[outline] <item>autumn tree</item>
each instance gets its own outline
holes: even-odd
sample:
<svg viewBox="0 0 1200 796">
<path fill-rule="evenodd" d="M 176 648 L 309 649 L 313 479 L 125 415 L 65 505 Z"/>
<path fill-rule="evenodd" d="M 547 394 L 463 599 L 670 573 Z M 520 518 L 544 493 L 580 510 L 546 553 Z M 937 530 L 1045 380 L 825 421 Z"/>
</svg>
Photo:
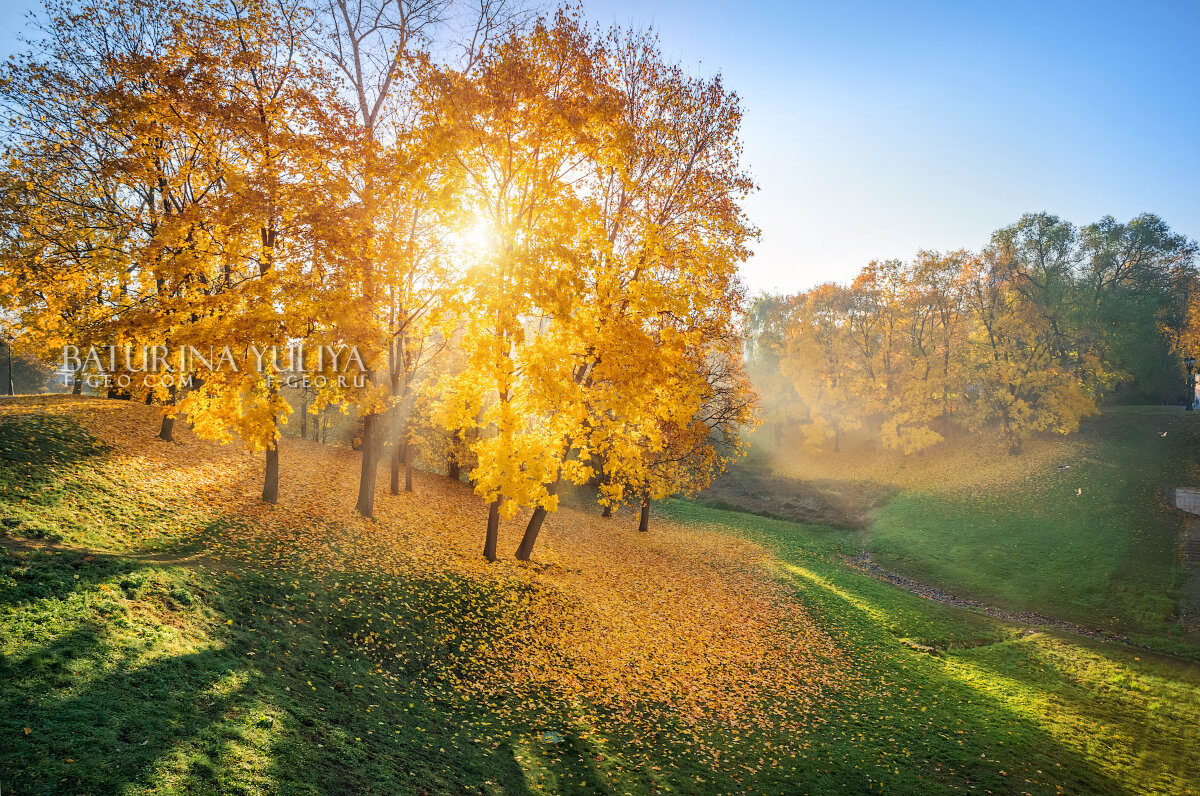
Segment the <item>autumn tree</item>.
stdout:
<svg viewBox="0 0 1200 796">
<path fill-rule="evenodd" d="M 689 350 L 683 367 L 676 370 L 673 391 L 681 411 L 659 415 L 658 427 L 635 442 L 636 454 L 619 457 L 611 456 L 605 460 L 610 470 L 602 488 L 602 499 L 610 503 L 631 502 L 639 506 L 639 531 L 648 532 L 651 503 L 673 495 L 690 496 L 708 487 L 713 478 L 744 453 L 744 435 L 757 425 L 757 395 L 743 366 L 744 338 L 736 324 L 736 313 L 724 336 L 713 337 Z"/>
<path fill-rule="evenodd" d="M 952 417 L 965 388 L 962 375 L 964 338 L 969 328 L 964 299 L 964 268 L 970 256 L 964 249 L 944 254 L 927 250 L 919 252 L 912 266 L 909 284 L 909 300 L 914 309 L 910 321 L 912 345 L 917 349 L 920 369 L 919 378 L 923 385 L 922 397 L 927 402 L 921 412 L 927 418 L 937 417 L 938 432 L 942 438 L 949 434 Z"/>
<path fill-rule="evenodd" d="M 576 319 L 580 349 L 569 349 L 580 363 L 575 384 L 587 417 L 574 436 L 580 457 L 601 474 L 601 500 L 607 509 L 626 501 L 642 502 L 675 491 L 689 491 L 728 461 L 718 454 L 706 459 L 712 469 L 699 465 L 713 435 L 728 440 L 730 453 L 738 448 L 735 422 L 713 432 L 715 395 L 738 396 L 732 403 L 751 403 L 742 374 L 744 294 L 736 276 L 738 264 L 747 258 L 755 231 L 746 219 L 740 201 L 755 188 L 741 164 L 739 99 L 718 78 L 695 78 L 664 59 L 654 36 L 646 32 L 613 30 L 607 37 L 607 81 L 615 91 L 619 137 L 611 157 L 595 162 L 592 193 L 599 197 L 604 239 L 585 276 Z M 663 454 L 670 447 L 677 462 L 691 461 L 695 482 L 682 477 L 682 464 L 670 472 Z M 539 518 L 536 510 L 517 555 L 530 550 Z"/>
<path fill-rule="evenodd" d="M 614 32 L 604 40 L 585 31 L 571 15 L 561 12 L 519 46 L 502 48 L 496 65 L 484 62 L 485 113 L 498 105 L 506 112 L 488 118 L 490 138 L 471 126 L 470 160 L 463 163 L 483 226 L 491 231 L 490 270 L 473 272 L 485 289 L 475 294 L 486 324 L 464 339 L 475 360 L 449 394 L 458 396 L 458 422 L 484 432 L 473 446 L 480 462 L 473 472 L 478 491 L 491 500 L 486 556 L 492 557 L 500 509 L 535 508 L 515 557 L 528 560 L 547 512 L 555 509 L 561 479 L 582 483 L 603 470 L 605 503 L 642 498 L 652 487 L 644 464 L 665 448 L 670 428 L 698 430 L 706 388 L 698 351 L 721 340 L 736 340 L 739 374 L 742 337 L 736 332 L 743 296 L 735 275 L 754 230 L 746 223 L 738 202 L 754 186 L 739 168 L 738 101 L 719 81 L 689 78 L 677 67 L 664 63 L 651 36 Z M 487 396 L 463 383 L 471 371 L 497 374 L 486 383 Z M 511 86 L 534 86 L 538 93 L 513 96 Z M 480 106 L 460 102 L 478 121 Z"/>
<path fill-rule="evenodd" d="M 8 171 L 45 211 L 30 215 L 32 224 L 10 227 L 17 256 L 9 260 L 30 332 L 54 343 L 38 326 L 66 313 L 87 344 L 185 348 L 198 354 L 174 360 L 154 391 L 168 402 L 160 435 L 170 441 L 175 412 L 186 411 L 200 433 L 225 438 L 233 428 L 253 447 L 268 450 L 263 498 L 273 502 L 278 492 L 277 415 L 286 408 L 276 386 L 277 367 L 262 368 L 262 353 L 321 327 L 335 335 L 319 302 L 341 304 L 331 268 L 346 204 L 334 165 L 345 157 L 345 124 L 327 78 L 305 41 L 309 19 L 299 6 L 256 2 L 185 5 L 147 0 L 114 0 L 108 3 L 61 7 L 52 17 L 47 62 L 19 61 L 7 81 L 13 106 L 31 113 L 43 101 L 18 84 L 20 76 L 53 81 L 54 122 L 14 143 Z M 212 349 L 233 348 L 225 372 L 212 371 Z M 190 379 L 197 388 L 181 396 L 175 385 Z M 31 245 L 44 248 L 53 261 L 42 267 L 46 255 L 29 252 Z M 29 200 L 10 193 L 7 208 Z M 94 320 L 82 324 L 81 308 Z"/>
<path fill-rule="evenodd" d="M 414 96 L 420 64 L 437 54 L 449 57 L 460 72 L 471 72 L 496 38 L 524 20 L 518 3 L 501 0 L 474 5 L 450 0 L 332 0 L 313 4 L 324 23 L 324 35 L 314 39 L 341 78 L 344 92 L 356 111 L 357 160 L 349 172 L 359 208 L 353 234 L 358 243 L 359 291 L 351 307 L 363 324 L 354 335 L 373 376 L 369 386 L 353 395 L 363 420 L 362 466 L 356 510 L 367 517 L 373 516 L 378 464 L 385 440 L 381 435 L 384 413 L 394 407 L 392 434 L 399 434 L 401 406 L 406 402 L 409 368 L 407 323 L 416 320 L 401 294 L 413 292 L 420 281 L 404 269 L 419 267 L 423 261 L 415 255 L 414 240 L 396 241 L 389 222 L 421 224 L 422 200 L 439 192 L 428 180 L 436 171 L 428 168 L 433 153 L 419 149 L 420 134 L 414 131 L 424 117 L 414 109 L 422 103 Z"/>
<path fill-rule="evenodd" d="M 750 304 L 746 318 L 747 349 L 746 353 L 747 367 L 759 396 L 761 412 L 773 430 L 773 443 L 777 449 L 782 445 L 785 430 L 806 418 L 804 405 L 792 382 L 783 372 L 782 361 L 786 355 L 786 344 L 796 305 L 791 297 L 764 294 L 754 298 Z"/>
<path fill-rule="evenodd" d="M 802 427 L 809 444 L 816 446 L 832 439 L 834 452 L 840 451 L 843 432 L 860 427 L 863 420 L 863 392 L 871 387 L 871 379 L 867 365 L 856 355 L 861 349 L 854 344 L 850 322 L 850 293 L 848 289 L 831 283 L 826 283 L 797 296 L 780 366 L 783 373 L 791 382 L 807 414 L 807 423 Z"/>
<path fill-rule="evenodd" d="M 4 294 L 28 345 L 47 358 L 57 358 L 56 347 L 125 341 L 140 345 L 165 344 L 170 326 L 180 320 L 173 302 L 193 263 L 209 254 L 211 242 L 199 218 L 199 206 L 212 204 L 220 181 L 219 152 L 203 143 L 200 131 L 181 123 L 171 99 L 186 97 L 188 80 L 196 84 L 196 72 L 183 67 L 187 59 L 184 6 L 167 1 L 125 0 L 84 3 L 48 2 L 36 51 L 8 61 L 0 85 L 9 126 L 3 176 Z M 172 412 L 165 414 L 160 436 L 171 440 Z M 208 13 L 203 5 L 193 13 Z"/>
<path fill-rule="evenodd" d="M 991 246 L 969 264 L 966 279 L 966 302 L 977 322 L 968 340 L 971 353 L 967 376 L 969 386 L 964 405 L 965 422 L 974 427 L 995 423 L 1002 431 L 1012 454 L 1020 453 L 1023 442 L 1031 432 L 1050 431 L 1065 433 L 1077 430 L 1080 417 L 1095 413 L 1095 403 L 1087 394 L 1071 360 L 1062 352 L 1063 330 L 1060 317 L 1045 314 L 1020 273 L 1014 273 L 1003 250 Z"/>
<path fill-rule="evenodd" d="M 286 370 L 294 375 L 312 364 L 284 351 L 331 342 L 341 335 L 337 315 L 327 308 L 338 305 L 349 287 L 345 268 L 338 269 L 341 221 L 346 203 L 344 184 L 337 170 L 350 143 L 345 114 L 306 35 L 311 19 L 300 5 L 268 5 L 248 2 L 230 7 L 230 13 L 203 25 L 194 19 L 191 30 L 206 47 L 210 62 L 220 65 L 203 110 L 220 108 L 217 135 L 225 148 L 222 203 L 210 222 L 221 231 L 222 248 L 209 273 L 199 272 L 198 282 L 214 286 L 195 295 L 186 336 L 200 345 L 218 340 L 238 350 L 238 369 L 196 374 L 200 385 L 180 402 L 200 432 L 223 435 L 225 427 L 235 428 L 251 449 L 266 450 L 263 500 L 277 502 L 279 481 L 278 418 L 292 411 L 278 388 Z"/>
<path fill-rule="evenodd" d="M 467 308 L 460 339 L 466 358 L 464 371 L 444 380 L 444 424 L 453 429 L 482 431 L 472 446 L 478 461 L 471 478 L 489 507 L 484 556 L 494 561 L 500 514 L 510 517 L 523 505 L 557 504 L 546 486 L 556 480 L 566 441 L 564 415 L 581 410 L 557 400 L 556 423 L 545 422 L 548 399 L 567 379 L 560 354 L 572 327 L 572 297 L 578 293 L 578 262 L 587 256 L 595 209 L 573 184 L 580 170 L 598 151 L 608 133 L 606 91 L 597 78 L 600 49 L 574 18 L 560 11 L 552 21 L 540 21 L 527 36 L 513 36 L 484 61 L 475 77 L 446 73 L 446 124 L 455 130 L 459 142 L 452 154 L 464 178 L 464 201 L 487 234 L 465 275 Z"/>
</svg>

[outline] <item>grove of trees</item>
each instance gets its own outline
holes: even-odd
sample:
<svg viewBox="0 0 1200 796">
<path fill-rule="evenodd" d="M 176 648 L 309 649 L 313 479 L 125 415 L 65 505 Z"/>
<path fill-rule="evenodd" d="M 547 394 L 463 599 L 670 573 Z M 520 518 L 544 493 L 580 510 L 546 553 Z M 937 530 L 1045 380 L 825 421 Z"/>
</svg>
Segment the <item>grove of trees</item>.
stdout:
<svg viewBox="0 0 1200 796">
<path fill-rule="evenodd" d="M 1103 401 L 1177 402 L 1184 394 L 1183 356 L 1200 352 L 1196 243 L 1174 232 L 1155 215 L 1143 214 L 1123 224 L 1110 217 L 1080 228 L 1051 214 L 1037 212 L 995 232 L 983 251 L 919 252 L 913 261 L 872 261 L 849 286 L 824 284 L 793 296 L 762 296 L 750 307 L 748 360 L 764 401 L 764 413 L 776 422 L 779 433 L 790 421 L 813 446 L 829 445 L 836 451 L 845 432 L 859 430 L 885 448 L 912 453 L 942 441 L 953 430 L 998 429 L 1014 454 L 1034 432 L 1070 432 Z"/>
<path fill-rule="evenodd" d="M 263 500 L 275 502 L 288 464 L 279 460 L 280 425 L 293 410 L 280 387 L 283 376 L 299 372 L 332 377 L 303 391 L 302 411 L 323 420 L 330 407 L 354 408 L 361 422 L 359 513 L 373 516 L 379 466 L 389 452 L 393 494 L 416 446 L 442 452 L 455 476 L 461 464 L 488 511 L 484 555 L 495 560 L 499 521 L 533 509 L 517 558 L 528 559 L 562 482 L 597 484 L 602 505 L 640 504 L 644 530 L 650 500 L 702 487 L 740 449 L 739 431 L 752 422 L 754 394 L 743 370 L 745 296 L 736 272 L 756 234 L 740 205 L 754 186 L 741 164 L 739 101 L 717 77 L 697 78 L 664 59 L 651 34 L 589 26 L 575 7 L 541 17 L 501 0 L 153 0 L 48 0 L 29 51 L 0 67 L 0 99 L 6 119 L 0 186 L 0 329 L 18 349 L 57 361 L 64 346 L 227 352 L 216 369 L 202 355 L 173 361 L 174 383 L 133 381 L 110 394 L 162 406 L 161 439 L 172 441 L 175 417 L 185 417 L 200 437 L 241 441 L 265 454 Z M 348 383 L 334 378 L 352 358 L 364 364 L 367 379 Z M 108 375 L 140 372 L 122 359 Z M 302 350 L 296 362 L 262 352 Z"/>
</svg>

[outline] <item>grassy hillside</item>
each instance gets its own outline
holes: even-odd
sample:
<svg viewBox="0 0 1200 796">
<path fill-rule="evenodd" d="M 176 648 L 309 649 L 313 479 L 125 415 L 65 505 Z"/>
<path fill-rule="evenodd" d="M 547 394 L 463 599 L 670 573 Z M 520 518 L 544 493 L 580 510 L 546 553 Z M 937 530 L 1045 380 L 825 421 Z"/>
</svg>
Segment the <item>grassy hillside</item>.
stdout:
<svg viewBox="0 0 1200 796">
<path fill-rule="evenodd" d="M 798 476 L 849 468 L 895 487 L 898 491 L 877 512 L 863 543 L 879 565 L 970 598 L 1016 610 L 1034 611 L 1124 634 L 1177 637 L 1181 634 L 1176 608 L 1184 581 L 1177 554 L 1181 515 L 1162 504 L 1173 487 L 1200 483 L 1200 414 L 1173 407 L 1114 408 L 1086 424 L 1079 435 L 1033 441 L 1022 456 L 1008 456 L 1000 446 L 959 443 L 944 451 L 918 457 L 878 456 L 865 451 L 787 457 L 780 467 Z"/>
<path fill-rule="evenodd" d="M 532 565 L 480 558 L 484 509 L 465 487 L 428 474 L 418 478 L 415 495 L 380 495 L 377 521 L 358 521 L 351 512 L 356 461 L 351 452 L 288 440 L 282 448 L 284 479 L 280 507 L 257 503 L 260 456 L 182 436 L 183 445 L 156 442 L 152 408 L 95 399 L 21 399 L 0 404 L 0 517 L 12 521 L 0 565 L 0 783 L 5 793 L 687 793 L 800 792 L 1189 793 L 1200 779 L 1200 669 L 1177 659 L 1020 628 L 927 602 L 857 573 L 840 556 L 848 533 L 673 503 L 645 536 L 626 515 L 609 522 L 569 509 L 551 517 Z M 501 550 L 516 548 L 519 519 L 503 527 Z"/>
</svg>

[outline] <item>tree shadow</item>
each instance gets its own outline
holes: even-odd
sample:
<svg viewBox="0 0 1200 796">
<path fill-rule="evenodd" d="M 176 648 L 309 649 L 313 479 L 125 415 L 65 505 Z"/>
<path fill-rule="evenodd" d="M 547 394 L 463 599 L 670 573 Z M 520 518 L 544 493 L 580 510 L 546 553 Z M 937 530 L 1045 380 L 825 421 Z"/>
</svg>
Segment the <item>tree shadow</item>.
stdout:
<svg viewBox="0 0 1200 796">
<path fill-rule="evenodd" d="M 82 626 L 6 666 L 3 733 L 16 741 L 5 744 L 3 755 L 8 789 L 28 793 L 116 792 L 131 786 L 152 786 L 159 780 L 163 760 L 175 757 L 174 774 L 182 784 L 213 785 L 219 780 L 218 760 L 230 757 L 229 747 L 240 737 L 239 717 L 247 714 L 250 701 L 237 682 L 244 673 L 239 661 L 220 648 L 146 660 L 130 650 L 123 657 L 96 629 Z"/>
<path fill-rule="evenodd" d="M 866 791 L 866 772 L 871 771 L 893 792 L 927 788 L 935 782 L 954 789 L 969 787 L 1000 792 L 1041 789 L 1052 792 L 1056 783 L 1071 792 L 1119 795 L 1130 791 L 1052 733 L 1031 708 L 1005 689 L 999 672 L 983 672 L 959 664 L 958 658 L 974 658 L 982 648 L 957 651 L 940 657 L 904 647 L 888 629 L 892 623 L 885 604 L 854 588 L 854 574 L 831 581 L 802 568 L 791 567 L 797 598 L 812 610 L 815 619 L 851 653 L 856 680 L 881 685 L 847 690 L 832 697 L 813 748 L 822 742 L 827 749 L 812 772 L 817 782 L 852 783 Z M 903 602 L 911 600 L 919 612 L 919 598 L 899 594 L 891 596 Z M 898 692 L 911 695 L 901 702 Z"/>
</svg>

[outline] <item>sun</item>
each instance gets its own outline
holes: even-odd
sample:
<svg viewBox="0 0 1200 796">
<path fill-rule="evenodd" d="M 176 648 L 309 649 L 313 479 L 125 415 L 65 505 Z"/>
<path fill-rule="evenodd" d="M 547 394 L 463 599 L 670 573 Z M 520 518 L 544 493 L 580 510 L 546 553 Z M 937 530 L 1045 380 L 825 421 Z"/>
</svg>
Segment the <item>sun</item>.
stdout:
<svg viewBox="0 0 1200 796">
<path fill-rule="evenodd" d="M 464 253 L 476 256 L 486 255 L 496 247 L 497 239 L 496 233 L 487 220 L 481 217 L 475 217 L 470 223 L 453 234 L 453 244 L 455 248 Z"/>
</svg>

